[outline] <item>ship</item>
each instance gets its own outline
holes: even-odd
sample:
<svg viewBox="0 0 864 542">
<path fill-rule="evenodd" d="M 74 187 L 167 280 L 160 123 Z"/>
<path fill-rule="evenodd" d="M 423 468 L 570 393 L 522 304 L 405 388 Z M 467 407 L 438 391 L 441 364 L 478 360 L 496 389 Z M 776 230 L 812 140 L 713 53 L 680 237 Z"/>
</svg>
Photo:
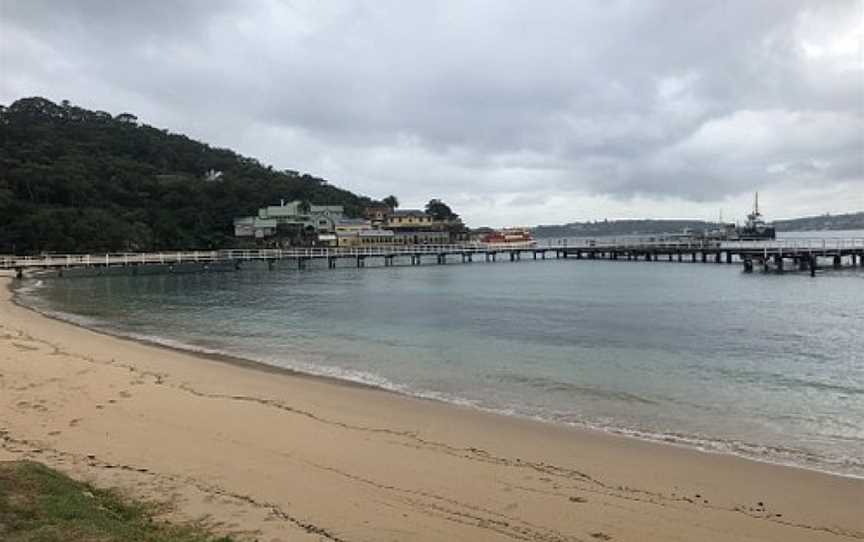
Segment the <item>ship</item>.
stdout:
<svg viewBox="0 0 864 542">
<path fill-rule="evenodd" d="M 776 238 L 776 231 L 774 226 L 765 222 L 759 209 L 759 203 L 758 192 L 755 192 L 753 211 L 747 215 L 747 219 L 744 226 L 735 228 L 731 230 L 728 239 L 733 240 L 749 241 L 772 240 Z"/>
<path fill-rule="evenodd" d="M 759 209 L 758 192 L 754 196 L 753 210 L 748 214 L 745 224 L 741 226 L 735 223 L 723 222 L 722 215 L 718 224 L 714 229 L 699 231 L 685 229 L 683 233 L 668 236 L 667 239 L 679 242 L 696 242 L 718 246 L 725 241 L 751 241 L 772 240 L 776 238 L 776 232 L 774 226 L 765 222 Z"/>
</svg>

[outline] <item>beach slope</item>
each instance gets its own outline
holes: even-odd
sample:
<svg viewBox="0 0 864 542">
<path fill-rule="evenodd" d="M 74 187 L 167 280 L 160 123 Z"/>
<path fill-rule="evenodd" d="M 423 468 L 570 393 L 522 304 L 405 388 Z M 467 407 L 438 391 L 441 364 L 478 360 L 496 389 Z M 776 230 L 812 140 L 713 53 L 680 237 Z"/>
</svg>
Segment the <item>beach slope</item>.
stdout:
<svg viewBox="0 0 864 542">
<path fill-rule="evenodd" d="M 734 541 L 835 541 L 864 539 L 863 481 L 614 436 L 515 419 L 377 390 L 176 351 L 111 337 L 45 317 L 12 303 L 7 278 L 0 278 L 0 460 L 33 459 L 100 486 L 117 486 L 138 497 L 174 501 L 180 519 L 204 519 L 222 531 L 260 540 L 425 541 Z"/>
</svg>

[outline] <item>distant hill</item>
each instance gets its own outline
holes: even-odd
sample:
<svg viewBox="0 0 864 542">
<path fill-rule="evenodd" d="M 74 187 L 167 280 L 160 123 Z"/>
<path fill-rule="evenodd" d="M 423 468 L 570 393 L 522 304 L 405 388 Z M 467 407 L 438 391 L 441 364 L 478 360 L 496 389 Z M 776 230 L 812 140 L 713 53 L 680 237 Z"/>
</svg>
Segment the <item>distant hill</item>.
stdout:
<svg viewBox="0 0 864 542">
<path fill-rule="evenodd" d="M 664 220 L 639 219 L 635 220 L 621 220 L 586 222 L 576 222 L 563 225 L 543 225 L 533 228 L 533 234 L 539 238 L 549 238 L 628 235 L 648 235 L 670 233 L 681 233 L 686 229 L 697 231 L 718 228 L 718 223 L 695 220 Z M 864 212 L 850 214 L 830 215 L 783 220 L 778 220 L 773 222 L 778 231 L 858 230 L 864 230 Z"/>
<path fill-rule="evenodd" d="M 675 233 L 680 233 L 687 229 L 698 231 L 709 228 L 716 228 L 718 224 L 695 220 L 661 220 L 634 219 L 630 220 L 620 220 L 585 222 L 576 222 L 563 225 L 543 225 L 533 228 L 533 234 L 539 238 L 578 237 L 628 235 Z"/>
<path fill-rule="evenodd" d="M 774 221 L 775 227 L 780 231 L 810 231 L 833 230 L 864 230 L 864 212 L 834 215 L 826 215 L 785 220 L 780 220 Z"/>
<path fill-rule="evenodd" d="M 372 200 L 330 185 L 325 179 L 290 171 L 277 171 L 250 158 L 150 126 L 139 124 L 136 117 L 126 112 L 113 116 L 107 112 L 86 110 L 64 102 L 59 105 L 42 98 L 26 98 L 0 109 L 0 253 L 72 252 L 206 248 L 220 248 L 232 243 L 232 218 L 253 213 L 259 207 L 284 199 L 344 205 L 348 216 L 358 216 Z"/>
</svg>

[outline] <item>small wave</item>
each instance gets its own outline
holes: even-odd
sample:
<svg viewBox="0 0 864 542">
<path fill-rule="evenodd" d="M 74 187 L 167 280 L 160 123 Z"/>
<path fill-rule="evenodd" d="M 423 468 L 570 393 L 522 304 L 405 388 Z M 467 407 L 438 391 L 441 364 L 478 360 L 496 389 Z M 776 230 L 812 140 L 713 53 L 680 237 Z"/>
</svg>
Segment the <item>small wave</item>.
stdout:
<svg viewBox="0 0 864 542">
<path fill-rule="evenodd" d="M 810 389 L 819 391 L 834 392 L 849 395 L 864 395 L 864 388 L 854 387 L 815 380 L 807 380 L 790 375 L 748 369 L 719 367 L 712 370 L 721 375 L 739 382 L 748 384 L 761 383 L 781 389 Z"/>
<path fill-rule="evenodd" d="M 595 426 L 587 424 L 592 428 L 615 434 L 698 449 L 703 452 L 725 454 L 768 463 L 814 470 L 847 477 L 864 478 L 864 459 L 858 457 L 841 455 L 833 457 L 795 448 L 760 444 L 731 439 L 720 439 L 699 435 L 692 435 L 677 433 L 656 432 L 610 426 Z"/>
<path fill-rule="evenodd" d="M 19 296 L 28 296 L 32 295 L 37 291 L 43 288 L 46 284 L 41 280 L 27 280 L 22 282 L 19 286 L 15 286 L 13 290 L 14 295 Z"/>
<path fill-rule="evenodd" d="M 557 392 L 574 393 L 580 395 L 593 397 L 601 399 L 622 401 L 630 403 L 637 403 L 649 405 L 659 405 L 658 401 L 633 393 L 587 386 L 553 379 L 547 377 L 526 375 L 511 373 L 503 373 L 499 377 L 502 381 L 525 385 L 544 392 Z"/>
</svg>

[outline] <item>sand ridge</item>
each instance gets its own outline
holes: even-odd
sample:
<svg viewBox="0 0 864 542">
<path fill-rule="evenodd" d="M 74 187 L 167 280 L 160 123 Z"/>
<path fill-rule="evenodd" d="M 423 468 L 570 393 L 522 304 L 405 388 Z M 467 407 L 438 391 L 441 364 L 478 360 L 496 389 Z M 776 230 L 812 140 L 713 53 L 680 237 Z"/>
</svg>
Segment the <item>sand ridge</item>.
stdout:
<svg viewBox="0 0 864 542">
<path fill-rule="evenodd" d="M 0 286 L 0 458 L 32 458 L 101 485 L 118 486 L 140 496 L 173 501 L 180 518 L 204 518 L 222 530 L 261 540 L 505 540 L 569 541 L 624 540 L 864 540 L 864 523 L 857 511 L 864 498 L 864 481 L 787 468 L 596 433 L 507 418 L 367 388 L 217 362 L 194 355 L 110 337 L 42 316 L 11 303 L 9 291 Z"/>
</svg>

